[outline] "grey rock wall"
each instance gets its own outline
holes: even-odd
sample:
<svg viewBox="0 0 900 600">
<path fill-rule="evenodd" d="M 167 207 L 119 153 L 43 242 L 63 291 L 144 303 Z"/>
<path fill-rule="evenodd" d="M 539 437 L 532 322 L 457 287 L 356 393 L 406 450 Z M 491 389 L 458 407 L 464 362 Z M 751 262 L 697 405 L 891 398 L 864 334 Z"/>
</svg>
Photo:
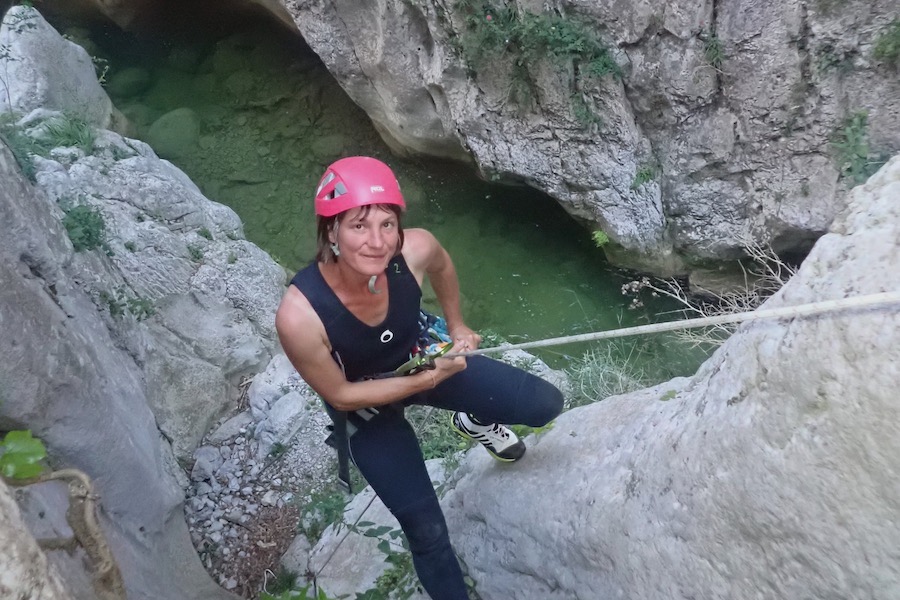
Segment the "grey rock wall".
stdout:
<svg viewBox="0 0 900 600">
<path fill-rule="evenodd" d="M 458 485 L 444 499 L 454 544 L 474 577 L 483 600 L 514 597 L 526 599 L 809 598 L 891 599 L 900 596 L 900 494 L 900 438 L 895 417 L 900 366 L 900 306 L 777 322 L 760 322 L 743 326 L 689 379 L 682 378 L 562 414 L 551 429 L 537 438 L 525 458 L 511 468 L 472 452 L 462 466 Z M 853 190 L 849 206 L 816 245 L 798 273 L 766 306 L 775 307 L 900 289 L 900 157 L 896 157 L 864 185 Z"/>
<path fill-rule="evenodd" d="M 0 564 L 3 568 L 0 572 L 0 598 L 27 598 L 35 600 L 71 600 L 72 596 L 67 591 L 59 575 L 51 565 L 28 530 L 10 489 L 0 479 L 0 537 L 4 542 L 0 547 Z"/>
<path fill-rule="evenodd" d="M 232 597 L 209 579 L 192 545 L 182 510 L 187 479 L 176 457 L 187 463 L 200 439 L 216 420 L 234 407 L 241 378 L 264 368 L 275 350 L 274 313 L 284 288 L 285 272 L 259 248 L 243 239 L 240 221 L 232 210 L 207 200 L 182 172 L 158 158 L 147 145 L 101 128 L 110 121 L 108 112 L 78 112 L 78 107 L 110 107 L 96 101 L 97 82 L 90 62 L 67 62 L 71 47 L 32 9 L 16 6 L 6 15 L 0 38 L 7 41 L 0 57 L 0 74 L 10 66 L 26 65 L 33 76 L 6 80 L 10 98 L 22 100 L 11 107 L 19 134 L 46 138 L 48 125 L 75 115 L 87 121 L 97 137 L 84 148 L 58 147 L 41 156 L 31 155 L 33 182 L 26 178 L 7 144 L 0 143 L 0 393 L 0 430 L 29 429 L 47 445 L 52 467 L 78 467 L 91 477 L 100 497 L 101 522 L 132 599 L 207 599 Z M 35 535 L 65 535 L 66 498 L 51 486 L 34 486 L 22 491 L 19 498 L 27 524 Z M 65 224 L 66 213 L 83 206 L 102 216 L 104 235 L 99 246 L 76 251 Z M 94 598 L 80 555 L 54 551 L 49 557 L 74 598 Z M 70 65 L 69 81 L 79 82 L 45 108 L 32 106 L 30 90 L 52 88 L 53 64 Z M 15 27 L 20 22 L 34 23 L 33 27 Z"/>
<path fill-rule="evenodd" d="M 561 15 L 588 23 L 609 46 L 624 75 L 620 78 L 587 78 L 577 64 L 538 60 L 525 64 L 531 99 L 517 102 L 511 75 L 514 52 L 495 51 L 473 70 L 466 44 L 467 19 L 487 19 L 491 3 L 322 0 L 307 2 L 284 0 L 300 31 L 348 93 L 368 113 L 386 140 L 397 152 L 472 159 L 485 177 L 524 182 L 552 195 L 577 219 L 608 234 L 607 254 L 614 262 L 663 274 L 689 271 L 710 260 L 737 259 L 748 239 L 771 244 L 776 250 L 806 252 L 843 206 L 851 183 L 842 178 L 833 141 L 849 116 L 867 111 L 871 160 L 900 150 L 900 84 L 895 65 L 881 64 L 872 55 L 873 44 L 897 15 L 896 1 L 802 2 L 795 0 L 681 0 L 674 2 L 504 2 L 520 11 Z M 638 171 L 653 166 L 654 178 L 636 186 Z M 586 110 L 603 120 L 599 125 L 577 114 Z"/>
</svg>

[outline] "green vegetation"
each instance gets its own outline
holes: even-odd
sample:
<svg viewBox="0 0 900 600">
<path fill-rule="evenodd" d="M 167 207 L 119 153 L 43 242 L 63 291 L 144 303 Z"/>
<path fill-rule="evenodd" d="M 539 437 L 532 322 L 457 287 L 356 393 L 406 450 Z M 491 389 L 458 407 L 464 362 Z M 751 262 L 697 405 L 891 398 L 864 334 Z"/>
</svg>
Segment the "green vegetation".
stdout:
<svg viewBox="0 0 900 600">
<path fill-rule="evenodd" d="M 0 115 L 0 136 L 12 152 L 23 173 L 30 181 L 34 182 L 36 172 L 33 156 L 49 157 L 51 150 L 58 147 L 78 147 L 86 154 L 91 154 L 96 135 L 94 129 L 81 119 L 65 115 L 53 118 L 36 127 L 31 126 L 28 131 L 16 124 L 17 115 L 8 112 Z"/>
<path fill-rule="evenodd" d="M 449 423 L 448 412 L 440 410 L 435 410 L 422 406 L 411 406 L 407 411 L 407 417 L 419 435 L 421 447 L 426 460 L 451 456 L 460 451 L 468 449 L 471 444 L 453 431 Z"/>
<path fill-rule="evenodd" d="M 842 177 L 854 185 L 862 183 L 873 174 L 886 162 L 885 158 L 871 152 L 868 143 L 868 128 L 867 115 L 866 111 L 860 111 L 847 118 L 842 125 L 835 133 L 832 140 L 832 145 L 836 152 L 835 159 Z"/>
<path fill-rule="evenodd" d="M 260 600 L 337 600 L 327 596 L 324 591 L 320 589 L 317 595 L 312 588 L 312 584 L 308 584 L 302 588 L 283 591 L 276 595 L 264 592 L 260 593 Z"/>
<path fill-rule="evenodd" d="M 665 393 L 658 399 L 661 401 L 668 401 L 676 397 L 678 393 L 674 390 L 670 390 Z"/>
<path fill-rule="evenodd" d="M 41 440 L 33 437 L 30 431 L 17 431 L 9 431 L 0 443 L 0 475 L 10 479 L 27 479 L 38 477 L 45 470 L 41 462 L 47 455 L 46 448 Z"/>
<path fill-rule="evenodd" d="M 187 248 L 189 255 L 192 260 L 196 262 L 200 262 L 204 258 L 204 254 L 203 250 L 199 246 L 191 244 Z"/>
<path fill-rule="evenodd" d="M 900 56 L 900 18 L 895 18 L 879 35 L 873 50 L 873 56 L 877 59 L 884 62 L 896 64 Z"/>
<path fill-rule="evenodd" d="M 204 227 L 198 230 L 198 235 L 208 240 L 212 241 L 213 237 L 211 233 L 208 228 Z"/>
<path fill-rule="evenodd" d="M 637 170 L 630 189 L 635 190 L 644 184 L 655 179 L 657 172 L 655 165 L 651 164 L 642 164 Z"/>
<path fill-rule="evenodd" d="M 14 115 L 5 112 L 0 118 L 0 138 L 10 149 L 22 172 L 33 184 L 36 180 L 36 169 L 34 163 L 33 156 L 42 154 L 43 150 L 36 140 L 29 136 L 19 127 L 14 122 Z"/>
<path fill-rule="evenodd" d="M 724 51 L 721 41 L 714 32 L 700 36 L 704 43 L 704 55 L 708 64 L 718 71 L 720 71 L 725 58 Z"/>
<path fill-rule="evenodd" d="M 566 399 L 565 410 L 593 403 L 607 397 L 639 390 L 653 383 L 648 375 L 635 365 L 641 362 L 637 357 L 642 350 L 635 345 L 630 345 L 624 342 L 611 342 L 588 352 L 567 369 L 573 389 L 572 397 Z"/>
<path fill-rule="evenodd" d="M 278 459 L 286 453 L 288 449 L 287 445 L 281 442 L 275 442 L 269 452 L 269 457 L 274 459 Z"/>
<path fill-rule="evenodd" d="M 155 308 L 150 300 L 138 297 L 130 296 L 123 285 L 111 293 L 102 290 L 98 295 L 101 302 L 105 303 L 111 316 L 118 317 L 128 314 L 132 315 L 137 321 L 142 321 L 155 314 Z"/>
<path fill-rule="evenodd" d="M 297 587 L 299 575 L 295 572 L 289 570 L 282 566 L 276 571 L 273 581 L 267 581 L 266 588 L 272 596 L 277 596 L 290 591 Z"/>
<path fill-rule="evenodd" d="M 341 520 L 348 497 L 342 490 L 333 489 L 325 489 L 315 493 L 308 504 L 303 507 L 300 522 L 298 526 L 298 532 L 306 536 L 310 543 L 315 544 L 328 526 Z"/>
<path fill-rule="evenodd" d="M 576 77 L 603 77 L 609 75 L 621 75 L 621 70 L 607 47 L 591 27 L 577 17 L 525 11 L 503 4 L 499 6 L 474 0 L 458 0 L 453 7 L 465 16 L 465 30 L 459 39 L 458 48 L 472 70 L 476 72 L 497 61 L 511 64 L 509 97 L 521 105 L 530 99 L 532 85 L 528 70 L 539 61 L 550 59 L 565 64 L 574 63 Z M 600 119 L 580 97 L 573 94 L 572 110 L 576 119 L 585 124 L 599 123 Z M 573 89 L 580 89 L 577 80 Z"/>
<path fill-rule="evenodd" d="M 63 220 L 63 224 L 76 252 L 91 250 L 100 247 L 106 249 L 106 231 L 105 222 L 102 215 L 98 209 L 87 205 L 77 205 L 65 210 L 65 216 Z"/>
<path fill-rule="evenodd" d="M 826 43 L 819 48 L 818 53 L 818 58 L 816 62 L 818 71 L 823 74 L 831 71 L 835 71 L 840 75 L 845 75 L 853 70 L 854 66 L 853 61 L 853 57 L 856 51 L 838 47 L 831 43 Z"/>
<path fill-rule="evenodd" d="M 80 118 L 69 115 L 63 115 L 49 120 L 44 124 L 41 136 L 41 143 L 47 151 L 59 147 L 75 147 L 80 149 L 87 155 L 91 154 L 96 137 L 96 132 L 87 122 Z"/>
<path fill-rule="evenodd" d="M 610 74 L 620 74 L 620 70 L 606 47 L 588 25 L 576 18 L 542 13 L 520 12 L 509 6 L 494 7 L 474 0 L 459 0 L 455 7 L 466 15 L 466 31 L 461 40 L 464 55 L 476 69 L 500 55 L 512 56 L 516 64 L 526 66 L 546 58 L 577 61 L 587 74 L 600 77 Z"/>
<path fill-rule="evenodd" d="M 573 93 L 570 99 L 573 114 L 577 121 L 586 126 L 594 124 L 599 125 L 603 123 L 602 117 L 595 112 L 579 93 Z"/>
<path fill-rule="evenodd" d="M 599 248 L 603 247 L 609 243 L 610 239 L 607 233 L 601 230 L 597 230 L 592 233 L 592 239 L 595 245 Z"/>
</svg>

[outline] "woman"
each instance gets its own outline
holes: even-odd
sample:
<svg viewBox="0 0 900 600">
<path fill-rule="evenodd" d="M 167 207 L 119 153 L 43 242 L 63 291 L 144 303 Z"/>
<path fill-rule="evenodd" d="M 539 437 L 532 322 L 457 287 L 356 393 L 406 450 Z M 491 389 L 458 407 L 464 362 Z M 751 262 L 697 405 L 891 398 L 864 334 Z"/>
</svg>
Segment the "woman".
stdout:
<svg viewBox="0 0 900 600">
<path fill-rule="evenodd" d="M 405 204 L 395 176 L 387 165 L 371 157 L 351 157 L 334 162 L 325 172 L 315 195 L 319 246 L 316 261 L 296 274 L 277 311 L 276 326 L 284 351 L 305 381 L 323 398 L 336 426 L 339 447 L 349 445 L 349 452 L 359 470 L 399 522 L 407 538 L 416 571 L 425 590 L 435 600 L 465 600 L 467 596 L 462 573 L 451 546 L 445 522 L 413 429 L 404 417 L 404 406 L 425 404 L 453 411 L 451 423 L 458 433 L 481 442 L 494 457 L 511 462 L 523 456 L 525 445 L 500 422 L 542 426 L 560 414 L 563 396 L 554 386 L 524 371 L 484 357 L 436 358 L 433 368 L 406 376 L 376 378 L 406 363 L 421 331 L 420 316 L 421 284 L 427 275 L 440 303 L 456 351 L 476 350 L 482 338 L 466 325 L 461 314 L 458 279 L 450 256 L 431 233 L 421 229 L 402 230 L 401 217 Z"/>
</svg>

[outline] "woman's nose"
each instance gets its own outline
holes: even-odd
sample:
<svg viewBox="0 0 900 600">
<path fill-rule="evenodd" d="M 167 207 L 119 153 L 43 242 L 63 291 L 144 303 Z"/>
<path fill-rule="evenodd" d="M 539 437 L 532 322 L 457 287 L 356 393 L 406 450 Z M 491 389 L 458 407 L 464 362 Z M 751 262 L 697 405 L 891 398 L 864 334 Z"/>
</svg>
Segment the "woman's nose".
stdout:
<svg viewBox="0 0 900 600">
<path fill-rule="evenodd" d="M 383 246 L 385 241 L 383 234 L 379 228 L 373 228 L 370 233 L 368 242 L 371 247 L 375 247 L 377 248 Z"/>
</svg>

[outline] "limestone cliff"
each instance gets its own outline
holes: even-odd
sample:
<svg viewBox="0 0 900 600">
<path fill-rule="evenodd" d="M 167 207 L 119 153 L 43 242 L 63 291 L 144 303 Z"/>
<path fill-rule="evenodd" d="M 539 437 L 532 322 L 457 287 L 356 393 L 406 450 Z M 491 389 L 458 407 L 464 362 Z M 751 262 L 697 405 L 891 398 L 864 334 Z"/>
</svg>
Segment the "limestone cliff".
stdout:
<svg viewBox="0 0 900 600">
<path fill-rule="evenodd" d="M 564 413 L 551 430 L 536 438 L 522 463 L 507 469 L 474 452 L 462 466 L 459 484 L 444 500 L 455 546 L 474 576 L 482 599 L 715 598 L 896 598 L 900 592 L 900 563 L 896 540 L 900 538 L 900 438 L 895 417 L 900 376 L 900 305 L 886 308 L 831 314 L 814 318 L 746 324 L 705 363 L 696 375 Z M 798 273 L 766 306 L 773 307 L 900 289 L 900 157 L 894 158 L 864 185 L 853 189 L 848 207 L 816 245 Z"/>
<path fill-rule="evenodd" d="M 387 141 L 399 152 L 472 159 L 486 177 L 527 183 L 552 195 L 575 217 L 608 235 L 607 255 L 620 264 L 666 273 L 690 270 L 710 259 L 735 259 L 748 239 L 771 243 L 777 251 L 806 251 L 844 205 L 848 187 L 864 178 L 870 162 L 900 150 L 900 83 L 895 66 L 872 53 L 877 40 L 888 33 L 897 14 L 896 1 L 704 0 L 629 2 L 483 2 L 436 0 L 317 0 L 306 2 L 283 0 L 304 37 L 351 96 L 368 113 Z M 589 73 L 599 62 L 595 36 L 622 72 L 598 77 Z M 865 111 L 867 121 L 851 120 Z"/>
<path fill-rule="evenodd" d="M 0 73 L 15 72 L 17 77 L 3 80 L 4 133 L 9 145 L 0 142 L 0 388 L 0 430 L 29 429 L 47 445 L 52 467 L 78 467 L 91 477 L 98 492 L 102 524 L 124 575 L 130 599 L 230 598 L 207 577 L 192 546 L 183 515 L 185 476 L 175 457 L 186 461 L 215 420 L 234 406 L 241 378 L 264 368 L 275 348 L 274 313 L 285 284 L 284 271 L 259 248 L 243 239 L 240 221 L 231 209 L 207 200 L 187 177 L 144 144 L 101 128 L 110 121 L 109 105 L 83 50 L 62 39 L 33 9 L 15 7 L 0 27 Z M 37 486 L 22 493 L 19 499 L 32 530 L 46 536 L 66 535 L 66 499 L 52 486 Z M 78 554 L 53 553 L 51 560 L 76 598 L 93 597 Z M 52 144 L 62 130 L 79 132 L 79 143 Z M 27 152 L 33 140 L 43 140 L 50 149 L 37 154 Z"/>
</svg>

